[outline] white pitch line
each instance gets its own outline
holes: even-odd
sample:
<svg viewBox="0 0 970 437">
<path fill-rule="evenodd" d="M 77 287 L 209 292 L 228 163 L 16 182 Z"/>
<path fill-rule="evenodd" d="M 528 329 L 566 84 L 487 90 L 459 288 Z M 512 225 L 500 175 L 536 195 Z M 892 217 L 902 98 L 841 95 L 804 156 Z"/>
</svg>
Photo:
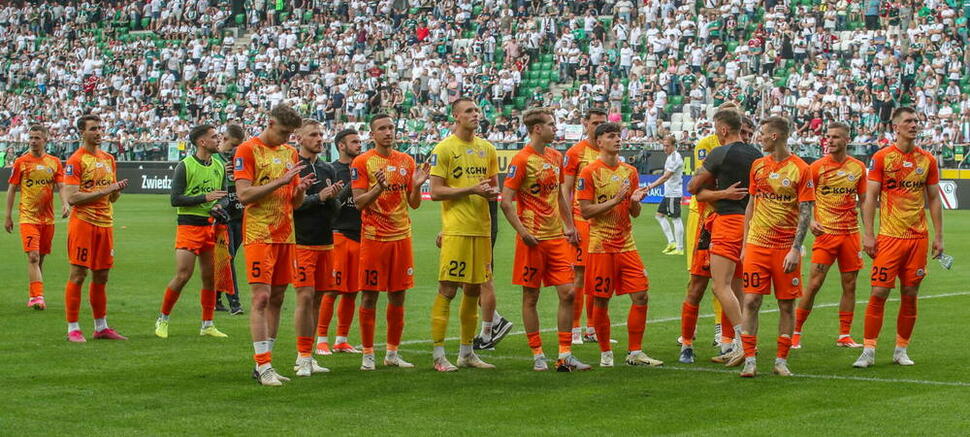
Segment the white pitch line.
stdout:
<svg viewBox="0 0 970 437">
<path fill-rule="evenodd" d="M 944 293 L 935 295 L 919 296 L 918 300 L 949 297 L 970 295 L 970 291 L 965 292 L 960 292 Z M 669 317 L 657 319 L 649 319 L 647 324 L 654 323 L 663 323 L 676 321 L 680 321 L 681 317 Z M 402 341 L 400 345 L 425 344 L 433 343 L 427 339 L 413 340 Z M 818 304 L 814 305 L 813 309 L 835 307 L 839 306 L 839 303 L 826 303 L 824 304 Z M 540 329 L 540 333 L 557 332 L 555 328 Z M 761 310 L 761 314 L 778 312 L 780 310 L 776 309 Z M 525 335 L 526 331 L 514 331 L 507 335 Z M 714 314 L 704 314 L 697 317 L 700 318 L 709 318 L 714 317 Z M 448 337 L 444 341 L 452 341 L 459 340 L 459 337 Z M 626 326 L 626 323 L 617 323 L 610 326 L 615 327 L 619 327 Z M 855 304 L 866 304 L 869 300 L 860 300 Z M 887 300 L 892 302 L 901 300 L 898 298 L 891 298 Z"/>
<path fill-rule="evenodd" d="M 884 378 L 853 376 L 831 375 L 807 374 L 800 374 L 796 373 L 791 377 L 813 379 L 859 381 L 868 382 L 897 383 L 961 387 L 970 387 L 970 382 L 954 381 L 942 381 L 892 378 Z M 652 367 L 649 369 L 694 372 L 719 373 L 737 375 L 738 370 L 719 369 L 699 367 L 669 366 L 665 365 L 660 367 Z M 486 359 L 514 360 L 519 361 L 533 361 L 533 359 L 523 356 L 509 356 L 487 355 L 483 354 L 482 357 Z M 431 354 L 434 352 L 427 350 L 407 350 L 401 349 L 400 352 L 418 354 Z M 546 360 L 552 363 L 552 360 Z"/>
</svg>

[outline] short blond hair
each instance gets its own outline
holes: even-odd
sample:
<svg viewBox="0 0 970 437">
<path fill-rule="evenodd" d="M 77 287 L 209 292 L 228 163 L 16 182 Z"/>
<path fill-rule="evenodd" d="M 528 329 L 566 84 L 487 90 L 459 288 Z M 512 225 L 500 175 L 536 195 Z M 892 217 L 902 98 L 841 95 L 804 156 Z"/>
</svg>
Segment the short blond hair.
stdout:
<svg viewBox="0 0 970 437">
<path fill-rule="evenodd" d="M 543 107 L 536 108 L 531 108 L 524 112 L 522 116 L 522 122 L 530 133 L 533 127 L 546 121 L 545 116 L 553 117 L 553 113 L 550 109 Z"/>
</svg>

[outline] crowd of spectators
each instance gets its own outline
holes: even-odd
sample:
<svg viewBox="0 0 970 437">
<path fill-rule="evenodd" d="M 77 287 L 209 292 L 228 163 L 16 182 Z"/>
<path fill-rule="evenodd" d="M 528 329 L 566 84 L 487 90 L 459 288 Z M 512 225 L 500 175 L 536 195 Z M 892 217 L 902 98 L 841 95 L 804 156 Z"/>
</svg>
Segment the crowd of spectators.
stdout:
<svg viewBox="0 0 970 437">
<path fill-rule="evenodd" d="M 755 118 L 784 113 L 795 121 L 794 144 L 817 144 L 826 121 L 850 121 L 855 142 L 871 144 L 890 142 L 888 115 L 898 105 L 915 105 L 926 124 L 926 146 L 945 154 L 951 145 L 970 142 L 970 51 L 966 51 L 969 3 L 962 0 L 639 0 L 325 0 L 247 0 L 239 11 L 226 0 L 130 0 L 100 1 L 50 0 L 41 2 L 5 2 L 0 8 L 0 141 L 22 141 L 31 122 L 47 123 L 55 140 L 74 141 L 73 120 L 84 112 L 96 112 L 105 120 L 112 147 L 125 159 L 167 159 L 167 142 L 183 141 L 193 125 L 200 122 L 239 122 L 254 133 L 263 124 L 266 108 L 286 102 L 307 116 L 322 120 L 330 132 L 365 121 L 369 113 L 386 112 L 398 118 L 400 138 L 420 153 L 448 132 L 447 104 L 462 95 L 475 98 L 486 114 L 481 134 L 496 143 L 516 144 L 525 137 L 517 114 L 528 105 L 553 107 L 560 125 L 577 124 L 588 107 L 606 108 L 612 120 L 623 121 L 629 144 L 652 143 L 671 132 L 686 144 L 710 132 L 709 109 L 727 100 L 736 101 Z"/>
</svg>

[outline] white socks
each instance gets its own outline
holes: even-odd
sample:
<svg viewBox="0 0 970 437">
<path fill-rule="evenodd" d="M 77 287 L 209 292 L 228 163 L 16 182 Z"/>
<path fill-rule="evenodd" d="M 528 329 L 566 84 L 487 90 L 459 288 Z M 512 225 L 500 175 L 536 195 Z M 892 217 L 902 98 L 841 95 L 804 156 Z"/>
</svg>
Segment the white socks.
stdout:
<svg viewBox="0 0 970 437">
<path fill-rule="evenodd" d="M 493 322 L 487 322 L 483 321 L 482 324 L 480 336 L 483 342 L 487 342 L 491 340 L 491 333 Z"/>
<path fill-rule="evenodd" d="M 212 320 L 203 320 L 202 323 L 202 328 L 205 329 L 205 328 L 214 326 L 214 324 Z"/>
<path fill-rule="evenodd" d="M 254 341 L 253 344 L 255 354 L 261 354 L 269 352 L 271 348 L 268 341 Z"/>
<path fill-rule="evenodd" d="M 275 338 L 269 338 L 265 341 L 268 345 L 268 351 L 271 352 L 272 352 L 273 349 L 275 344 Z"/>
<path fill-rule="evenodd" d="M 79 323 L 77 322 L 69 322 L 68 325 L 68 332 L 80 330 Z"/>
<path fill-rule="evenodd" d="M 461 357 L 466 357 L 472 354 L 473 354 L 473 349 L 472 345 L 466 345 L 462 344 L 461 346 L 460 344 L 459 355 Z"/>
<path fill-rule="evenodd" d="M 169 315 L 167 315 L 160 313 L 159 318 L 160 320 L 165 321 L 169 321 Z"/>
<path fill-rule="evenodd" d="M 338 344 L 347 343 L 348 341 L 347 337 L 339 336 L 337 336 L 335 342 L 335 344 Z"/>
<path fill-rule="evenodd" d="M 102 331 L 109 328 L 105 318 L 94 319 L 95 323 L 95 331 Z"/>
<path fill-rule="evenodd" d="M 667 240 L 668 244 L 674 243 L 674 237 L 672 229 L 670 224 L 667 218 L 663 216 L 656 215 L 655 218 L 660 225 Z"/>
<path fill-rule="evenodd" d="M 684 227 L 682 221 L 678 218 L 670 220 L 673 222 L 673 229 L 674 239 L 676 244 L 677 250 L 684 251 Z"/>
<path fill-rule="evenodd" d="M 433 351 L 433 358 L 436 359 L 444 358 L 445 356 L 445 351 L 444 346 L 434 346 Z"/>
<path fill-rule="evenodd" d="M 329 339 L 328 336 L 318 336 L 316 339 L 316 343 L 329 343 Z"/>
</svg>

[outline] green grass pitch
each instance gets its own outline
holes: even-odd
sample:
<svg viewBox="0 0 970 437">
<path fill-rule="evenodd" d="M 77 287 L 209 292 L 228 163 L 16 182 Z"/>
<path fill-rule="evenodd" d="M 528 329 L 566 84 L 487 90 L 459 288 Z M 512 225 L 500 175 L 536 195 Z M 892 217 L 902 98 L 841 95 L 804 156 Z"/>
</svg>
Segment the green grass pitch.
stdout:
<svg viewBox="0 0 970 437">
<path fill-rule="evenodd" d="M 26 309 L 27 287 L 24 257 L 17 234 L 0 236 L 2 319 L 3 399 L 0 409 L 0 429 L 7 435 L 102 435 L 325 434 L 486 434 L 494 435 L 667 434 L 789 435 L 821 432 L 835 434 L 966 434 L 965 408 L 970 402 L 970 354 L 964 339 L 970 288 L 962 263 L 970 262 L 970 211 L 946 211 L 946 250 L 957 258 L 957 268 L 947 272 L 930 260 L 911 355 L 918 365 L 906 368 L 890 365 L 898 300 L 889 303 L 876 368 L 851 369 L 858 351 L 833 347 L 837 326 L 838 276 L 831 274 L 805 330 L 804 349 L 793 351 L 790 362 L 796 378 L 770 376 L 778 314 L 770 312 L 762 316 L 760 378 L 742 381 L 733 370 L 710 363 L 710 296 L 703 302 L 698 339 L 698 363 L 688 366 L 677 363 L 680 307 L 687 279 L 683 257 L 662 256 L 663 238 L 649 205 L 635 222 L 636 241 L 651 277 L 650 303 L 645 350 L 667 364 L 662 368 L 631 368 L 621 364 L 627 336 L 624 327 L 615 327 L 618 367 L 576 374 L 534 373 L 521 327 L 519 290 L 509 282 L 514 236 L 504 220 L 496 252 L 496 283 L 500 311 L 517 325 L 496 351 L 481 354 L 499 367 L 494 371 L 469 370 L 443 375 L 431 370 L 429 313 L 436 286 L 437 251 L 432 240 L 439 228 L 438 205 L 427 202 L 413 214 L 417 285 L 408 295 L 403 356 L 418 366 L 412 370 L 380 368 L 370 374 L 359 371 L 359 354 L 319 358 L 333 373 L 294 381 L 281 388 L 259 387 L 250 377 L 252 351 L 246 318 L 217 313 L 216 324 L 230 339 L 199 338 L 198 279 L 189 284 L 174 311 L 168 340 L 155 339 L 152 331 L 166 283 L 172 275 L 175 214 L 164 195 L 124 195 L 116 206 L 116 264 L 108 286 L 110 323 L 131 340 L 126 342 L 91 341 L 92 323 L 87 299 L 82 300 L 81 325 L 90 342 L 80 346 L 64 340 L 63 291 L 67 270 L 65 255 L 66 222 L 59 221 L 52 255 L 46 261 L 47 312 Z M 288 296 L 274 358 L 283 375 L 293 375 L 290 365 L 295 356 L 292 296 Z M 554 328 L 555 295 L 550 289 L 542 297 L 542 328 Z M 599 361 L 595 344 L 575 347 L 576 356 L 592 365 Z M 629 300 L 621 297 L 612 304 L 612 322 L 624 323 Z M 868 299 L 868 262 L 859 283 L 859 302 Z M 853 333 L 860 341 L 865 305 L 858 305 Z M 555 354 L 555 333 L 543 335 L 548 357 Z M 378 345 L 385 329 L 382 298 L 378 315 Z M 457 336 L 457 303 L 453 303 L 450 337 Z M 448 341 L 449 356 L 457 354 L 457 341 Z M 356 321 L 350 339 L 359 342 Z M 767 298 L 767 311 L 776 308 Z"/>
</svg>

